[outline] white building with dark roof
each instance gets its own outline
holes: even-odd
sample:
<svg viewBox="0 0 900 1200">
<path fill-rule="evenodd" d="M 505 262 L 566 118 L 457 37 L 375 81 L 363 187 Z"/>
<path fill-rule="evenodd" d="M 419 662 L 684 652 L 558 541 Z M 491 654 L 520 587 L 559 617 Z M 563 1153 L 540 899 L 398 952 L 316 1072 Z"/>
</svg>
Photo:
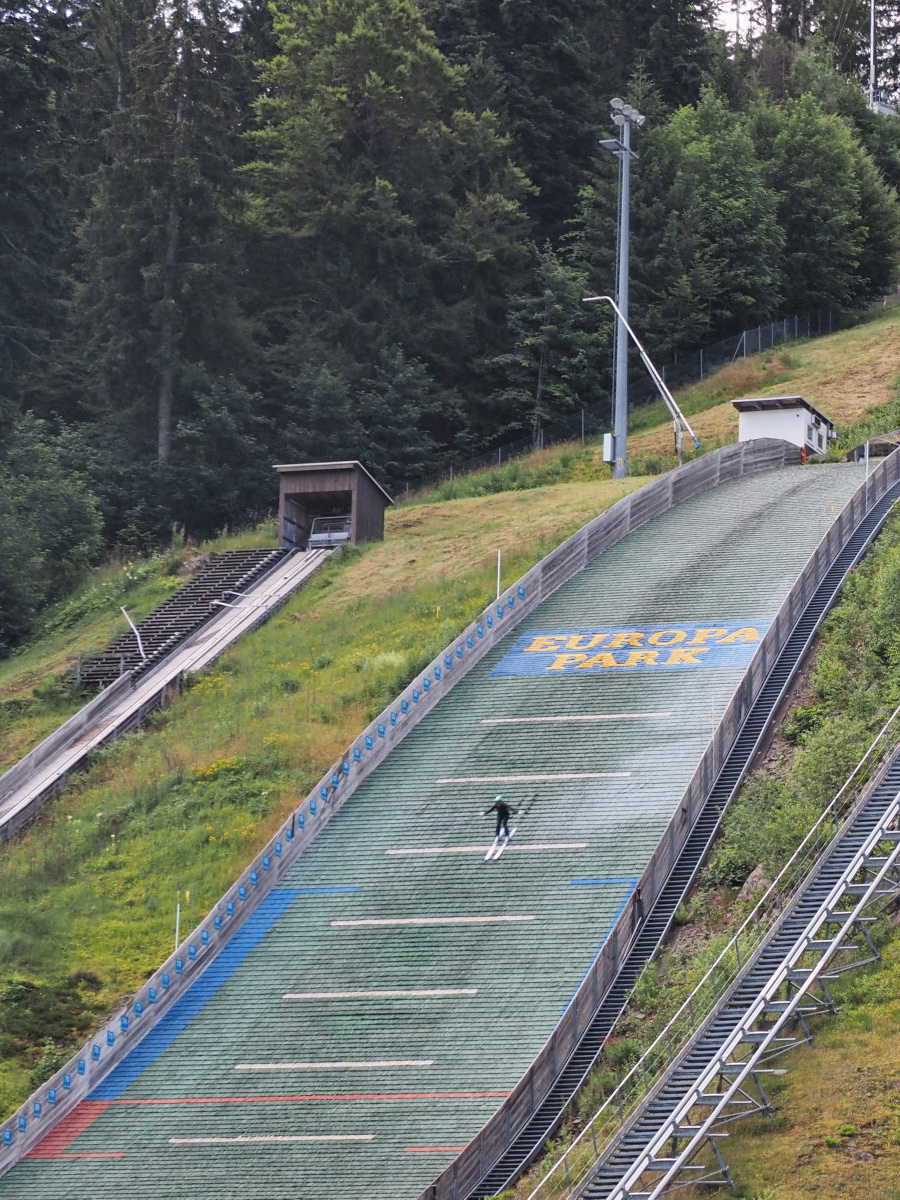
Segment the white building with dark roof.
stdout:
<svg viewBox="0 0 900 1200">
<path fill-rule="evenodd" d="M 749 398 L 738 399 L 732 402 L 739 415 L 739 433 L 738 438 L 740 442 L 762 438 L 775 438 L 790 442 L 806 450 L 809 455 L 824 455 L 829 439 L 835 436 L 835 427 L 832 421 L 801 396 Z"/>
</svg>

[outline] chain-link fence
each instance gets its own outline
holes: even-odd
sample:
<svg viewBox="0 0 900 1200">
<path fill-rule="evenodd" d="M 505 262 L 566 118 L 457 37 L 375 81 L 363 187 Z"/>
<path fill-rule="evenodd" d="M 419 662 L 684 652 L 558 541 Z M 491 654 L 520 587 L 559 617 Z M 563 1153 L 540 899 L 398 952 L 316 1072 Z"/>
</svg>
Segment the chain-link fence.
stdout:
<svg viewBox="0 0 900 1200">
<path fill-rule="evenodd" d="M 677 388 L 704 378 L 709 373 L 728 363 L 793 341 L 827 334 L 847 323 L 847 318 L 828 309 L 803 316 L 795 316 L 745 330 L 738 334 L 701 349 L 661 369 L 664 380 L 670 388 Z"/>
<path fill-rule="evenodd" d="M 749 329 L 698 350 L 662 367 L 660 373 L 668 387 L 673 390 L 701 380 L 708 374 L 726 364 L 792 341 L 825 335 L 847 324 L 847 316 L 828 310 L 824 310 L 801 316 L 794 316 Z M 407 492 L 438 484 L 458 474 L 499 466 L 524 454 L 562 442 L 579 441 L 611 430 L 611 400 L 607 398 L 558 420 L 539 426 L 534 432 L 508 442 L 435 475 L 407 483 Z M 650 378 L 642 377 L 629 381 L 629 408 L 647 405 L 659 397 Z"/>
</svg>

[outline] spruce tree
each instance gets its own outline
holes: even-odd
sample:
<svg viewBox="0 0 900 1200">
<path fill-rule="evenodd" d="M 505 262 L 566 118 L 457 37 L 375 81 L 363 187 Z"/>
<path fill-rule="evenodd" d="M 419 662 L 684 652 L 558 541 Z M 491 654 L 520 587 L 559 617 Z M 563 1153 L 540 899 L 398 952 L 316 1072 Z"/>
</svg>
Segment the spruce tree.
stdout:
<svg viewBox="0 0 900 1200">
<path fill-rule="evenodd" d="M 509 157 L 509 144 L 492 115 L 464 109 L 465 72 L 446 61 L 410 0 L 295 0 L 278 11 L 276 31 L 281 51 L 264 72 L 249 211 L 260 310 L 259 335 L 267 359 L 261 390 L 290 407 L 294 426 L 316 428 L 317 396 L 343 386 L 347 443 L 354 441 L 361 398 L 395 361 L 401 376 L 417 360 L 428 399 L 416 421 L 421 431 L 446 443 L 459 426 L 458 401 L 464 395 L 470 420 L 477 420 L 484 360 L 506 342 L 506 292 L 525 258 L 520 238 L 526 224 L 520 201 L 528 185 Z M 317 382 L 310 392 L 309 371 Z"/>
<path fill-rule="evenodd" d="M 240 359 L 243 339 L 235 301 L 236 262 L 232 235 L 236 193 L 237 116 L 226 69 L 235 36 L 215 0 L 169 8 L 140 7 L 146 0 L 120 0 L 128 12 L 118 28 L 127 32 L 123 45 L 110 36 L 110 65 L 117 77 L 116 95 L 105 133 L 106 157 L 94 176 L 92 200 L 81 229 L 80 283 L 75 318 L 85 351 L 87 380 L 95 410 L 114 421 L 139 454 L 154 453 L 160 463 L 171 458 L 174 427 L 180 416 L 190 413 L 194 389 L 213 377 L 233 371 Z"/>
<path fill-rule="evenodd" d="M 48 369 L 53 343 L 63 322 L 66 281 L 63 268 L 67 229 L 66 182 L 56 98 L 66 79 L 59 51 L 63 28 L 53 11 L 36 0 L 0 0 L 0 442 L 8 431 L 15 412 L 30 398 L 32 381 Z"/>
<path fill-rule="evenodd" d="M 591 29 L 599 58 L 599 77 L 607 94 L 623 94 L 636 70 L 642 69 L 657 87 L 664 106 L 670 110 L 696 101 L 714 59 L 713 18 L 716 6 L 708 0 L 668 0 L 664 5 L 652 0 L 636 0 L 626 6 L 605 0 L 602 7 L 597 6 Z"/>
<path fill-rule="evenodd" d="M 855 303 L 861 304 L 883 294 L 889 286 L 896 283 L 900 269 L 900 200 L 895 189 L 887 185 L 873 158 L 860 145 L 853 145 L 853 168 L 859 190 L 859 223 L 863 239 L 856 276 Z"/>
<path fill-rule="evenodd" d="M 597 312 L 583 305 L 583 299 L 590 291 L 587 272 L 564 255 L 546 247 L 535 255 L 533 279 L 511 301 L 510 326 L 513 337 L 512 347 L 491 363 L 496 372 L 498 410 L 505 417 L 507 435 L 527 432 L 536 437 L 542 426 L 597 402 L 608 393 L 602 367 L 610 349 L 609 323 L 603 320 L 598 327 Z"/>
<path fill-rule="evenodd" d="M 825 114 L 812 96 L 805 95 L 769 112 L 767 140 L 772 148 L 767 155 L 763 147 L 769 185 L 778 197 L 778 217 L 786 239 L 782 260 L 782 287 L 785 312 L 796 313 L 819 308 L 850 308 L 859 294 L 858 271 L 866 240 L 861 221 L 861 191 L 855 168 L 855 149 L 849 127 L 838 117 Z"/>
<path fill-rule="evenodd" d="M 470 100 L 495 110 L 512 136 L 515 155 L 537 188 L 527 203 L 537 241 L 560 238 L 573 214 L 578 190 L 586 181 L 591 155 L 613 82 L 604 75 L 601 46 L 608 45 L 607 5 L 597 0 L 566 0 L 548 5 L 526 0 L 429 0 L 423 11 L 448 59 L 468 66 Z"/>
<path fill-rule="evenodd" d="M 777 197 L 768 184 L 743 115 L 730 111 L 720 96 L 707 88 L 696 106 L 683 107 L 669 118 L 648 123 L 640 135 L 640 160 L 632 175 L 631 300 L 635 326 L 651 352 L 664 358 L 736 331 L 776 312 L 780 299 L 782 234 L 776 219 Z M 584 256 L 595 273 L 597 288 L 613 290 L 617 177 L 610 159 L 600 159 L 594 187 L 585 193 L 582 214 Z"/>
</svg>

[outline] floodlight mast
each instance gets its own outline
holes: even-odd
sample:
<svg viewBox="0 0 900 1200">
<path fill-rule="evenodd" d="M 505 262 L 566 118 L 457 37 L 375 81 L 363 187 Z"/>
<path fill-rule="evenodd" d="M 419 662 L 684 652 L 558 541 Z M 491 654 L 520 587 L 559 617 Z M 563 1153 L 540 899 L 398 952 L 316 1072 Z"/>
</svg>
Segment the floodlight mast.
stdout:
<svg viewBox="0 0 900 1200">
<path fill-rule="evenodd" d="M 875 17 L 875 0 L 870 0 L 870 32 L 869 65 L 868 104 L 870 110 L 875 111 L 875 90 L 876 73 L 875 52 L 875 34 L 876 30 Z"/>
<path fill-rule="evenodd" d="M 683 433 L 685 428 L 690 435 L 697 450 L 702 446 L 700 440 L 696 435 L 642 344 L 634 332 L 625 316 L 613 298 L 607 295 L 584 297 L 582 303 L 605 302 L 611 306 L 635 345 L 647 371 L 672 416 L 679 462 L 682 460 L 683 444 Z"/>
<path fill-rule="evenodd" d="M 631 147 L 631 129 L 644 126 L 646 117 L 618 96 L 610 101 L 610 118 L 621 132 L 621 138 L 602 139 L 599 144 L 616 155 L 620 162 L 619 205 L 616 287 L 618 306 L 616 312 L 622 311 L 627 319 L 629 304 L 630 169 L 632 160 L 638 157 Z M 614 478 L 624 478 L 627 473 L 627 418 L 628 396 L 627 363 L 628 345 L 623 326 L 620 322 L 616 327 L 615 346 L 614 420 Z"/>
</svg>

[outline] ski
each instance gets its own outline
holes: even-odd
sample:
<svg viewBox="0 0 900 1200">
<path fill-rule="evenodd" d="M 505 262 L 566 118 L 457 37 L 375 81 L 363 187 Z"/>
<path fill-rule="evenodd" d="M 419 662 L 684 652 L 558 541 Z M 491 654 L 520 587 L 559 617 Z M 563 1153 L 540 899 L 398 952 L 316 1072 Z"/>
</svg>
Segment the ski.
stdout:
<svg viewBox="0 0 900 1200">
<path fill-rule="evenodd" d="M 509 832 L 505 839 L 501 840 L 499 845 L 494 851 L 493 847 L 491 852 L 493 861 L 497 861 L 500 857 L 517 831 L 517 826 L 514 826 Z"/>
<path fill-rule="evenodd" d="M 490 861 L 498 847 L 500 840 L 499 836 L 497 836 L 484 857 L 484 861 Z"/>
</svg>

